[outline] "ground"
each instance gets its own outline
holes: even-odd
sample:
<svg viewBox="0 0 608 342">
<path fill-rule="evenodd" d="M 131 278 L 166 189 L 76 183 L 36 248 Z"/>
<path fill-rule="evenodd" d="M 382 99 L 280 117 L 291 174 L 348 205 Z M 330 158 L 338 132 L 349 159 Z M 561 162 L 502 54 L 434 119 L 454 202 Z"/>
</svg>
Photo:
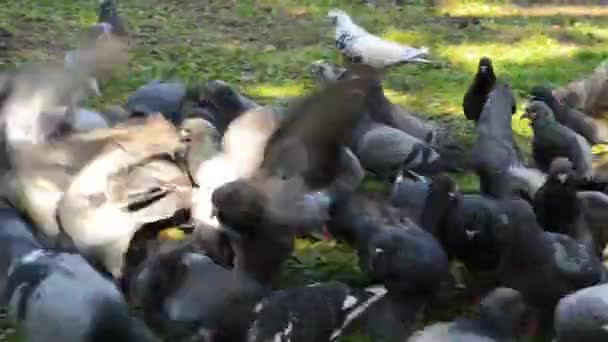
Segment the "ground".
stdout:
<svg viewBox="0 0 608 342">
<path fill-rule="evenodd" d="M 608 9 L 596 7 L 525 7 L 494 1 L 435 1 L 412 0 L 399 8 L 380 0 L 378 7 L 371 7 L 358 0 L 119 0 L 119 7 L 131 33 L 130 65 L 104 87 L 104 96 L 97 104 L 122 103 L 131 91 L 149 79 L 179 76 L 190 83 L 221 78 L 264 103 L 278 97 L 298 95 L 315 85 L 308 71 L 309 62 L 322 59 L 338 63 L 340 59 L 334 47 L 332 27 L 326 17 L 327 10 L 335 6 L 345 10 L 363 27 L 388 39 L 417 46 L 428 46 L 440 67 L 422 66 L 404 66 L 388 72 L 385 83 L 389 97 L 395 102 L 435 119 L 450 121 L 466 141 L 470 137 L 471 125 L 465 121 L 461 108 L 462 96 L 472 78 L 478 59 L 483 55 L 493 58 L 497 74 L 512 85 L 519 97 L 520 111 L 528 90 L 536 84 L 561 85 L 589 73 L 602 60 L 608 57 Z M 96 21 L 96 2 L 92 0 L 38 0 L 34 2 L 7 1 L 0 12 L 0 69 L 10 69 L 28 61 L 61 60 L 66 49 L 76 47 L 83 29 Z M 287 271 L 289 283 L 336 278 L 363 283 L 366 279 L 357 272 L 356 263 L 346 247 L 299 240 L 297 257 L 290 261 Z M 530 132 L 526 123 L 515 116 L 514 129 L 524 147 Z M 477 185 L 474 177 L 460 176 L 462 189 L 473 189 Z"/>
</svg>

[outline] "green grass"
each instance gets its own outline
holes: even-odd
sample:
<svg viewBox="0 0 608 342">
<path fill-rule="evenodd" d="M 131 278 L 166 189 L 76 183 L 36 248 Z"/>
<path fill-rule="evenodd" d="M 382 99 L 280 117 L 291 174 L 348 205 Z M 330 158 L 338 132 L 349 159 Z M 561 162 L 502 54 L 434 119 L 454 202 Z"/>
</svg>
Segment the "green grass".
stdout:
<svg viewBox="0 0 608 342">
<path fill-rule="evenodd" d="M 266 102 L 281 97 L 299 95 L 315 86 L 307 67 L 310 62 L 320 59 L 338 63 L 340 59 L 334 47 L 332 27 L 325 16 L 329 8 L 338 7 L 348 11 L 357 22 L 372 32 L 402 43 L 428 46 L 441 67 L 421 66 L 404 66 L 387 73 L 385 84 L 389 97 L 395 102 L 433 118 L 449 121 L 464 139 L 470 139 L 471 125 L 463 120 L 460 102 L 481 55 L 492 57 L 499 76 L 510 82 L 519 97 L 520 109 L 527 91 L 536 84 L 561 85 L 589 73 L 602 60 L 608 57 L 608 11 L 598 8 L 526 8 L 495 1 L 436 1 L 437 5 L 428 5 L 426 0 L 412 1 L 400 10 L 387 4 L 374 9 L 353 0 L 205 0 L 119 0 L 120 8 L 133 38 L 128 69 L 121 70 L 104 88 L 105 94 L 97 104 L 123 103 L 129 93 L 148 80 L 174 74 L 189 82 L 221 79 Z M 76 47 L 82 30 L 96 21 L 95 0 L 37 0 L 34 4 L 22 1 L 6 1 L 0 12 L 0 26 L 15 34 L 8 50 L 0 52 L 0 68 L 13 68 L 27 61 L 60 61 L 66 49 Z M 348 248 L 338 245 L 300 241 L 295 259 L 291 261 L 286 272 L 290 284 L 338 278 L 358 283 L 365 283 Z M 521 143 L 525 145 L 530 132 L 526 123 L 514 117 L 514 128 Z M 461 189 L 470 190 L 477 188 L 476 177 L 458 175 Z"/>
</svg>

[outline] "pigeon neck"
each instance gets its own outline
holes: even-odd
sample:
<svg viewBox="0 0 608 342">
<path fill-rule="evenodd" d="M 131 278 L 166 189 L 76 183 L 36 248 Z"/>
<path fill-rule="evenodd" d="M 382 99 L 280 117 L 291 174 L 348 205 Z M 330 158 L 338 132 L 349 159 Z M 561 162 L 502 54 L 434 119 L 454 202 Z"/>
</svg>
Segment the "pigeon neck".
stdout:
<svg viewBox="0 0 608 342">
<path fill-rule="evenodd" d="M 445 192 L 434 190 L 431 185 L 431 189 L 425 203 L 421 219 L 421 227 L 435 236 L 439 233 L 438 230 L 449 209 L 451 200 L 450 194 Z"/>
<path fill-rule="evenodd" d="M 372 88 L 366 98 L 367 107 L 369 112 L 369 114 L 374 121 L 390 126 L 395 126 L 395 124 L 392 115 L 392 104 L 389 100 L 385 95 L 381 86 L 377 86 Z"/>
<path fill-rule="evenodd" d="M 496 81 L 496 77 L 492 70 L 488 73 L 478 73 L 475 77 L 475 82 L 474 82 L 476 89 L 491 89 L 494 84 Z"/>
</svg>

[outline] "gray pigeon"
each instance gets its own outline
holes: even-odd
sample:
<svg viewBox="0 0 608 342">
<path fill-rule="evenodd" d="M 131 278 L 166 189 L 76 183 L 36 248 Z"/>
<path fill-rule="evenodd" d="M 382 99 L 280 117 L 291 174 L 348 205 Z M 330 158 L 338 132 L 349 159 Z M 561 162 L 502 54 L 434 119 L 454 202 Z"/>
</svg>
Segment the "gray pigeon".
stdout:
<svg viewBox="0 0 608 342">
<path fill-rule="evenodd" d="M 133 275 L 131 283 L 131 295 L 133 300 L 141 306 L 146 322 L 170 338 L 181 339 L 191 336 L 207 336 L 223 330 L 222 324 L 229 324 L 231 328 L 238 327 L 238 336 L 243 336 L 249 323 L 253 318 L 252 308 L 267 292 L 252 279 L 219 266 L 192 244 L 188 244 L 169 251 L 151 255 Z"/>
<path fill-rule="evenodd" d="M 422 173 L 431 168 L 435 162 L 439 161 L 440 156 L 430 145 L 400 130 L 381 124 L 370 123 L 368 127 L 356 142 L 354 152 L 359 158 L 363 167 L 382 178 L 392 179 L 401 171 L 411 171 Z"/>
<path fill-rule="evenodd" d="M 608 331 L 606 328 L 608 324 L 608 284 L 603 284 L 583 289 L 568 295 L 561 299 L 555 311 L 555 329 L 556 335 L 555 342 L 571 342 L 582 341 L 595 342 L 606 341 L 608 338 Z"/>
<path fill-rule="evenodd" d="M 436 323 L 415 334 L 406 341 L 410 342 L 515 342 L 522 334 L 527 312 L 526 304 L 522 295 L 518 292 L 509 288 L 498 288 L 483 299 L 479 305 L 479 316 L 475 318 L 461 318 L 449 323 Z"/>
<path fill-rule="evenodd" d="M 501 259 L 498 271 L 498 278 L 505 285 L 520 291 L 524 296 L 527 302 L 537 310 L 540 327 L 540 333 L 544 335 L 551 332 L 553 311 L 559 300 L 564 296 L 580 289 L 598 284 L 604 280 L 606 272 L 601 262 L 594 252 L 581 243 L 565 235 L 543 231 L 536 221 L 536 217 L 532 208 L 527 202 L 519 199 L 503 200 L 506 224 L 496 227 L 496 236 L 501 249 Z"/>
<path fill-rule="evenodd" d="M 60 253 L 55 251 L 43 249 L 31 234 L 28 226 L 14 209 L 0 209 L 0 240 L 2 255 L 3 276 L 1 286 L 3 303 L 7 305 L 9 318 L 19 331 L 28 341 L 37 342 L 56 340 L 71 342 L 89 341 L 94 342 L 111 341 L 159 341 L 143 324 L 129 315 L 128 307 L 119 290 L 112 281 L 102 276 L 96 271 L 79 254 Z"/>
<path fill-rule="evenodd" d="M 602 143 L 606 140 L 605 133 L 602 138 L 602 131 L 596 121 L 574 108 L 570 108 L 567 104 L 560 103 L 555 97 L 550 89 L 546 87 L 538 86 L 532 89 L 531 92 L 532 99 L 536 101 L 541 101 L 547 104 L 552 111 L 557 121 L 570 129 L 585 138 L 589 144 L 593 145 Z"/>
<path fill-rule="evenodd" d="M 186 88 L 184 84 L 178 81 L 164 82 L 153 80 L 141 87 L 127 99 L 127 108 L 131 111 L 133 116 L 145 116 L 156 113 L 161 113 L 169 120 L 177 126 L 180 125 L 184 118 L 184 114 L 181 110 L 186 99 Z"/>
<path fill-rule="evenodd" d="M 515 102 L 512 90 L 506 85 L 498 84 L 490 94 L 482 112 L 476 130 L 476 136 L 472 151 L 472 165 L 480 180 L 480 193 L 495 197 L 502 197 L 510 191 L 508 170 L 511 166 L 521 164 L 521 156 L 511 128 L 511 122 L 512 108 Z"/>
<path fill-rule="evenodd" d="M 539 101 L 531 101 L 526 108 L 526 112 L 521 118 L 530 118 L 534 136 L 532 142 L 532 154 L 537 167 L 544 172 L 548 172 L 551 162 L 557 157 L 567 157 L 573 164 L 577 177 L 589 179 L 592 175 L 592 154 L 591 147 L 587 141 L 583 137 L 557 121 L 552 110 L 545 102 Z"/>
</svg>

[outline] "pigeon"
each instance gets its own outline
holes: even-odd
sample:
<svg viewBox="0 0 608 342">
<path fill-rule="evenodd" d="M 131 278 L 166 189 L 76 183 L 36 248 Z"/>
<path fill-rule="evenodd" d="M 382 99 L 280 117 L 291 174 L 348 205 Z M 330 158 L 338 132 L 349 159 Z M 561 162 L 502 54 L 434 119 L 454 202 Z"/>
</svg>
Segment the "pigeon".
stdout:
<svg viewBox="0 0 608 342">
<path fill-rule="evenodd" d="M 573 81 L 566 85 L 553 91 L 553 95 L 561 102 L 572 108 L 578 109 L 594 118 L 601 118 L 608 110 L 608 104 L 605 95 L 608 90 L 608 64 L 605 59 L 595 68 L 592 74 L 582 79 Z"/>
<path fill-rule="evenodd" d="M 393 179 L 402 170 L 406 171 L 410 170 L 418 173 L 422 173 L 431 169 L 434 163 L 439 160 L 440 156 L 434 149 L 425 142 L 399 130 L 382 124 L 377 124 L 371 123 L 356 143 L 355 153 L 359 158 L 363 167 L 383 179 Z"/>
<path fill-rule="evenodd" d="M 476 135 L 472 150 L 472 165 L 480 180 L 480 193 L 499 198 L 510 192 L 508 171 L 509 167 L 521 164 L 521 155 L 511 129 L 511 120 L 512 108 L 515 102 L 512 90 L 506 85 L 497 83 L 485 104 L 476 129 Z"/>
<path fill-rule="evenodd" d="M 557 121 L 552 110 L 545 102 L 537 101 L 533 101 L 528 104 L 525 114 L 521 117 L 530 119 L 534 135 L 532 142 L 532 154 L 537 167 L 544 172 L 548 172 L 552 160 L 557 157 L 567 157 L 573 164 L 577 178 L 591 179 L 592 167 L 592 154 L 590 145 L 583 137 Z"/>
<path fill-rule="evenodd" d="M 128 97 L 126 106 L 131 111 L 132 116 L 139 117 L 151 115 L 160 112 L 169 120 L 178 126 L 184 121 L 183 105 L 186 99 L 186 88 L 183 83 L 176 81 L 162 82 L 157 80 L 153 80 L 141 87 Z"/>
<path fill-rule="evenodd" d="M 66 70 L 70 70 L 88 76 L 88 92 L 93 95 L 101 96 L 101 90 L 100 79 L 105 80 L 117 64 L 126 64 L 128 57 L 127 52 L 127 43 L 124 39 L 127 34 L 117 13 L 115 0 L 98 0 L 100 6 L 98 23 L 89 28 L 85 36 L 84 41 L 79 48 L 66 52 L 64 59 L 64 66 Z"/>
<path fill-rule="evenodd" d="M 585 244 L 591 250 L 598 250 L 594 243 L 592 235 L 584 214 L 584 205 L 577 195 L 577 187 L 575 174 L 571 162 L 565 158 L 555 158 L 551 164 L 548 177 L 545 183 L 536 193 L 534 199 L 534 209 L 538 222 L 545 230 L 553 232 L 567 235 Z"/>
<path fill-rule="evenodd" d="M 608 337 L 608 332 L 606 328 L 608 321 L 606 306 L 608 302 L 606 296 L 608 293 L 608 285 L 602 284 L 583 289 L 568 295 L 561 299 L 555 311 L 555 342 L 566 342 L 583 341 L 596 342 L 605 341 Z"/>
<path fill-rule="evenodd" d="M 417 177 L 405 172 L 398 175 L 393 184 L 388 199 L 391 205 L 406 211 L 412 220 L 420 225 L 423 210 L 430 191 L 430 182 L 421 176 Z"/>
<path fill-rule="evenodd" d="M 460 171 L 467 166 L 468 161 L 468 157 L 463 146 L 450 136 L 446 128 L 422 119 L 418 116 L 403 110 L 398 105 L 394 105 L 385 95 L 382 85 L 378 82 L 371 89 L 367 97 L 367 107 L 370 116 L 375 123 L 386 125 L 399 130 L 413 137 L 422 141 L 436 152 L 440 156 L 429 167 L 429 171 L 437 172 L 440 171 Z"/>
<path fill-rule="evenodd" d="M 219 153 L 221 149 L 220 144 L 219 134 L 216 128 L 208 121 L 198 117 L 192 117 L 184 120 L 179 129 L 180 140 L 185 143 L 186 149 L 183 155 L 186 159 L 180 162 L 184 163 L 194 184 L 199 185 L 200 179 L 195 179 L 203 162 L 210 159 Z"/>
<path fill-rule="evenodd" d="M 588 117 L 583 113 L 577 110 L 559 102 L 552 93 L 551 89 L 540 86 L 536 86 L 531 91 L 531 100 L 544 102 L 551 110 L 556 120 L 563 125 L 585 138 L 589 144 L 593 145 L 603 143 L 604 139 L 600 138 L 598 128 L 592 118 Z"/>
<path fill-rule="evenodd" d="M 361 27 L 355 24 L 347 13 L 338 9 L 333 9 L 328 12 L 328 16 L 336 26 L 335 40 L 336 48 L 347 58 L 354 63 L 363 63 L 378 69 L 381 69 L 404 63 L 431 63 L 426 58 L 429 54 L 428 48 L 416 48 L 385 40 L 368 32 Z"/>
<path fill-rule="evenodd" d="M 204 100 L 212 105 L 216 110 L 210 121 L 217 129 L 221 137 L 223 136 L 225 131 L 233 120 L 245 112 L 261 107 L 253 101 L 247 98 L 230 87 L 227 83 L 220 80 L 215 80 L 213 81 L 209 81 L 205 89 Z"/>
<path fill-rule="evenodd" d="M 356 130 L 350 146 L 355 149 L 352 144 L 356 143 L 369 125 L 369 122 L 381 124 L 400 130 L 411 136 L 428 144 L 438 153 L 440 158 L 433 165 L 432 170 L 460 171 L 468 167 L 469 157 L 465 148 L 451 136 L 448 128 L 426 119 L 421 116 L 404 110 L 398 105 L 393 104 L 385 95 L 381 83 L 377 81 L 369 92 L 366 102 L 368 112 Z M 340 80 L 349 79 L 354 76 L 345 68 L 340 67 L 321 61 L 317 61 L 311 64 L 311 72 L 315 78 L 319 80 L 321 84 L 328 84 Z"/>
<path fill-rule="evenodd" d="M 340 336 L 349 323 L 380 299 L 386 294 L 386 289 L 372 289 L 369 293 L 350 288 L 341 282 L 332 281 L 327 283 L 323 283 L 275 291 L 255 305 L 254 310 L 256 316 L 248 330 L 247 341 L 257 342 L 270 341 L 292 341 L 297 342 L 334 341 Z"/>
<path fill-rule="evenodd" d="M 115 35 L 121 37 L 125 37 L 129 35 L 118 12 L 118 9 L 116 3 L 117 0 L 98 0 L 99 6 L 100 6 L 98 16 L 98 23 L 102 24 L 109 25 L 109 32 Z"/>
<path fill-rule="evenodd" d="M 477 123 L 479 120 L 485 104 L 497 81 L 496 75 L 495 75 L 491 59 L 487 57 L 482 57 L 479 61 L 478 69 L 472 83 L 465 94 L 463 100 L 463 108 L 466 119 Z M 513 101 L 512 108 L 512 114 L 514 114 L 516 110 L 516 103 Z"/>
<path fill-rule="evenodd" d="M 49 138 L 52 139 L 64 138 L 69 134 L 80 132 L 87 132 L 96 129 L 106 129 L 112 127 L 128 118 L 126 114 L 118 112 L 100 112 L 90 109 L 79 107 L 58 106 L 48 111 L 41 113 L 40 120 L 50 122 L 41 125 L 52 125 L 53 122 L 58 122 L 58 127 Z"/>
<path fill-rule="evenodd" d="M 254 188 L 246 181 L 239 180 L 224 185 L 213 191 L 212 202 L 216 211 L 216 215 L 222 226 L 222 230 L 229 238 L 235 254 L 235 268 L 240 272 L 249 276 L 261 284 L 266 285 L 270 284 L 278 272 L 283 263 L 291 254 L 294 248 L 293 233 L 290 225 L 277 220 L 269 210 L 269 200 L 264 193 Z"/>
<path fill-rule="evenodd" d="M 325 85 L 333 82 L 341 80 L 346 77 L 348 77 L 348 69 L 343 67 L 339 67 L 339 66 L 328 63 L 323 60 L 318 60 L 311 63 L 310 68 L 310 72 L 316 80 Z"/>
<path fill-rule="evenodd" d="M 84 86 L 83 79 L 62 69 L 53 68 L 48 66 L 33 66 L 20 69 L 14 74 L 10 83 L 10 92 L 5 100 L 2 109 L 2 116 L 5 120 L 4 131 L 9 168 L 4 174 L 4 195 L 11 204 L 26 213 L 36 228 L 36 236 L 46 246 L 55 246 L 60 230 L 56 220 L 56 209 L 65 189 L 69 184 L 73 174 L 101 150 L 100 133 L 93 131 L 82 135 L 73 135 L 67 140 L 50 142 L 51 138 L 61 125 L 61 118 L 50 119 L 42 114 L 62 104 L 62 100 L 73 95 L 73 89 Z"/>
<path fill-rule="evenodd" d="M 477 194 L 468 194 L 456 193 L 452 204 L 449 209 L 440 232 L 439 238 L 449 258 L 459 260 L 466 266 L 468 270 L 473 272 L 492 271 L 496 269 L 500 260 L 500 248 L 495 233 L 496 228 L 503 224 L 502 219 L 503 210 L 499 202 L 493 198 Z"/>
<path fill-rule="evenodd" d="M 429 342 L 460 341 L 483 342 L 507 342 L 516 341 L 524 333 L 523 329 L 525 321 L 528 316 L 528 310 L 523 297 L 518 291 L 510 288 L 501 287 L 496 289 L 486 296 L 479 304 L 479 315 L 475 318 L 460 318 L 452 322 L 436 323 L 416 333 L 406 341 L 411 342 Z"/>
<path fill-rule="evenodd" d="M 496 236 L 501 249 L 501 260 L 497 271 L 498 278 L 504 285 L 520 291 L 528 303 L 535 308 L 540 326 L 540 334 L 550 334 L 554 308 L 562 297 L 577 290 L 600 283 L 605 277 L 605 270 L 599 258 L 583 244 L 565 235 L 543 231 L 536 221 L 536 217 L 532 207 L 526 202 L 520 199 L 503 200 L 506 224 L 496 227 Z"/>
<path fill-rule="evenodd" d="M 426 199 L 420 222 L 421 227 L 435 236 L 439 236 L 439 232 L 444 222 L 443 221 L 452 206 L 455 199 L 457 188 L 456 184 L 446 173 L 441 173 L 431 178 L 430 186 L 428 195 Z"/>
<path fill-rule="evenodd" d="M 28 341 L 39 342 L 57 339 L 63 341 L 106 341 L 110 339 L 117 341 L 159 341 L 148 329 L 145 325 L 129 315 L 128 307 L 119 290 L 112 282 L 98 273 L 78 254 L 63 253 L 43 248 L 34 238 L 29 227 L 16 211 L 10 208 L 2 208 L 0 212 L 0 243 L 2 247 L 3 260 L 2 297 L 2 302 L 7 306 L 9 320 Z"/>
<path fill-rule="evenodd" d="M 133 301 L 141 306 L 147 323 L 169 338 L 182 340 L 191 336 L 209 337 L 223 331 L 228 324 L 227 333 L 233 333 L 243 340 L 247 327 L 253 319 L 253 306 L 269 292 L 252 279 L 240 273 L 231 271 L 216 264 L 193 244 L 186 244 L 170 250 L 151 255 L 132 276 L 130 294 Z"/>
<path fill-rule="evenodd" d="M 335 281 L 319 284 L 271 291 L 236 270 L 231 271 L 218 266 L 193 246 L 187 245 L 171 251 L 153 255 L 146 261 L 135 276 L 131 292 L 133 300 L 142 306 L 146 321 L 169 337 L 182 340 L 188 337 L 217 341 L 266 341 L 270 339 L 282 341 L 299 341 L 335 340 L 371 307 L 384 298 L 387 292 L 383 287 L 372 287 L 359 290 Z"/>
<path fill-rule="evenodd" d="M 117 279 L 121 277 L 124 264 L 124 257 L 134 233 L 149 219 L 145 214 L 133 213 L 139 205 L 146 207 L 149 203 L 164 197 L 170 192 L 188 191 L 190 184 L 186 179 L 180 183 L 159 184 L 151 187 L 141 187 L 139 192 L 128 191 L 138 187 L 136 182 L 142 180 L 142 176 L 135 178 L 135 182 L 129 180 L 129 173 L 137 172 L 137 166 L 155 157 L 175 154 L 181 147 L 175 128 L 161 116 L 157 115 L 146 119 L 145 125 L 132 125 L 114 137 L 113 143 L 106 145 L 101 153 L 83 167 L 70 183 L 58 205 L 57 216 L 63 231 L 73 240 L 76 247 L 85 255 L 98 262 Z M 146 142 L 146 137 L 151 135 L 155 138 L 153 143 Z M 192 196 L 184 194 L 184 199 Z M 178 177 L 184 175 L 178 172 Z M 91 181 L 92 176 L 96 181 Z"/>
</svg>

